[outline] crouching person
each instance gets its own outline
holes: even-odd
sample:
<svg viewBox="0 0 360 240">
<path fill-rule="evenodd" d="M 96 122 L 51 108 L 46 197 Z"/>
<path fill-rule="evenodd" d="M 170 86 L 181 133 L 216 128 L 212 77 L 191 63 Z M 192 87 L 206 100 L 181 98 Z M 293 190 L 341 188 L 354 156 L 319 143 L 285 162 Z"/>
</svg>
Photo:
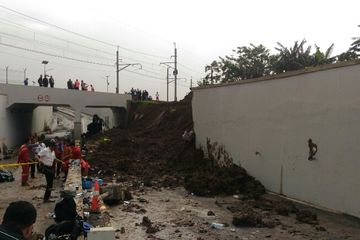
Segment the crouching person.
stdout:
<svg viewBox="0 0 360 240">
<path fill-rule="evenodd" d="M 12 202 L 7 208 L 4 214 L 2 223 L 0 226 L 0 240 L 25 240 L 31 237 L 33 232 L 33 226 L 36 220 L 37 215 L 35 207 L 31 203 L 24 201 L 19 201 L 15 202 Z"/>
</svg>

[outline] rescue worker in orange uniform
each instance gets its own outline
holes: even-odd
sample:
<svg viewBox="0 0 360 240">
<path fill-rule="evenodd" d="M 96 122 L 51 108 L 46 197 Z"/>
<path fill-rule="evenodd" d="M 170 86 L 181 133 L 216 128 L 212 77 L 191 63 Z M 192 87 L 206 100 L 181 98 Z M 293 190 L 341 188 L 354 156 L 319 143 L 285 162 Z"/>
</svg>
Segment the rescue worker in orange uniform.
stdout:
<svg viewBox="0 0 360 240">
<path fill-rule="evenodd" d="M 80 163 L 82 176 L 87 176 L 90 166 L 88 162 L 82 158 L 81 149 L 80 147 L 75 147 L 73 148 L 72 159 L 80 159 Z"/>
<path fill-rule="evenodd" d="M 64 150 L 62 158 L 62 170 L 65 174 L 64 179 L 62 180 L 66 181 L 66 180 L 68 173 L 70 162 L 70 160 L 72 156 L 72 146 L 71 148 L 69 140 L 66 139 L 64 142 Z"/>
<path fill-rule="evenodd" d="M 29 171 L 30 167 L 28 164 L 30 161 L 30 157 L 29 150 L 26 142 L 22 145 L 21 146 L 19 152 L 17 163 L 23 163 L 27 165 L 22 165 L 21 186 L 29 186 L 28 181 L 27 183 L 29 176 Z"/>
</svg>

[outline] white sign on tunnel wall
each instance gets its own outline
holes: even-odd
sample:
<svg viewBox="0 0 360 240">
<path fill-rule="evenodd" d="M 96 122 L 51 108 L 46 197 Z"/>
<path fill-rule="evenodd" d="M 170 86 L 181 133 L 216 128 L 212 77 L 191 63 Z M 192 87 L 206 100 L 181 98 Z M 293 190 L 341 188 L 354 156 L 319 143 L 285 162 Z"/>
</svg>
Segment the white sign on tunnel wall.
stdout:
<svg viewBox="0 0 360 240">
<path fill-rule="evenodd" d="M 50 96 L 49 95 L 45 95 L 39 94 L 37 97 L 38 102 L 49 102 L 50 98 Z"/>
</svg>

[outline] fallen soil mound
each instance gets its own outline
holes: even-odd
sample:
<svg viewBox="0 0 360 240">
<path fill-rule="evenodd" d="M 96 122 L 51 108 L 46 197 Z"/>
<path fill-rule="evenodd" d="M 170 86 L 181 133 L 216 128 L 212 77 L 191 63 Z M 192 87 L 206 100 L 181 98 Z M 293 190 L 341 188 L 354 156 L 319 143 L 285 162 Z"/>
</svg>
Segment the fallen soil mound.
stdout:
<svg viewBox="0 0 360 240">
<path fill-rule="evenodd" d="M 129 111 L 129 123 L 127 129 L 113 129 L 102 134 L 94 137 L 88 141 L 88 147 L 92 150 L 89 159 L 99 175 L 104 178 L 112 178 L 116 175 L 117 181 L 133 181 L 132 187 L 142 183 L 147 186 L 172 187 L 183 186 L 192 193 L 202 196 L 211 196 L 219 194 L 234 194 L 239 193 L 255 197 L 264 193 L 264 187 L 242 168 L 234 165 L 230 167 L 217 167 L 210 161 L 204 158 L 202 150 L 195 150 L 194 142 L 185 142 L 182 138 L 183 133 L 193 128 L 191 101 L 191 94 L 182 101 L 176 103 L 132 102 Z"/>
</svg>

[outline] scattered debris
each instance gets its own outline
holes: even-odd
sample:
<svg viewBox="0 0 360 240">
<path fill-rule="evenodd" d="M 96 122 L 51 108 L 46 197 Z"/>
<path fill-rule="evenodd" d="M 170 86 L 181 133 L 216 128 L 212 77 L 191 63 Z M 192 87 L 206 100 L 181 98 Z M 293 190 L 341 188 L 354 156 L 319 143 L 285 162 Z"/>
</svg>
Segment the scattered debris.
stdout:
<svg viewBox="0 0 360 240">
<path fill-rule="evenodd" d="M 263 225 L 263 223 L 261 217 L 255 213 L 255 212 L 250 209 L 247 209 L 247 211 L 245 211 L 237 213 L 233 216 L 233 220 L 232 222 L 234 226 L 239 227 L 262 227 Z"/>
<path fill-rule="evenodd" d="M 224 224 L 218 223 L 211 223 L 210 227 L 214 229 L 222 229 L 224 226 Z"/>
<path fill-rule="evenodd" d="M 318 224 L 317 216 L 316 214 L 311 212 L 312 211 L 305 210 L 301 210 L 296 213 L 296 220 L 303 223 L 314 224 L 314 225 Z"/>
<path fill-rule="evenodd" d="M 215 213 L 214 212 L 210 210 L 211 211 L 208 211 L 207 215 L 210 216 L 215 216 Z"/>
</svg>

